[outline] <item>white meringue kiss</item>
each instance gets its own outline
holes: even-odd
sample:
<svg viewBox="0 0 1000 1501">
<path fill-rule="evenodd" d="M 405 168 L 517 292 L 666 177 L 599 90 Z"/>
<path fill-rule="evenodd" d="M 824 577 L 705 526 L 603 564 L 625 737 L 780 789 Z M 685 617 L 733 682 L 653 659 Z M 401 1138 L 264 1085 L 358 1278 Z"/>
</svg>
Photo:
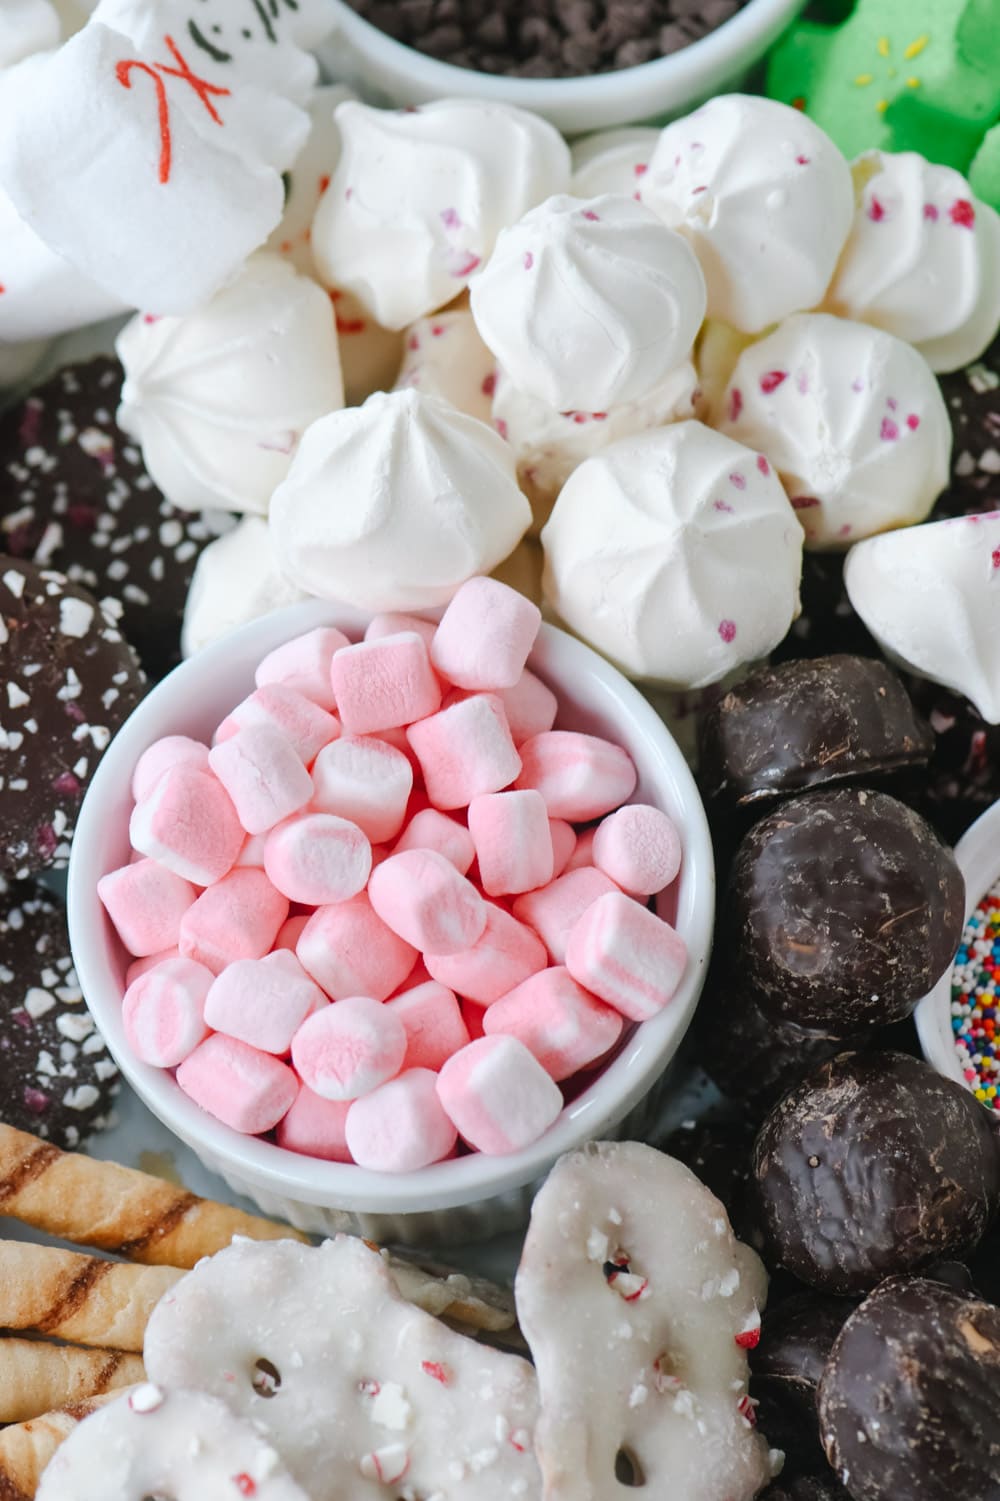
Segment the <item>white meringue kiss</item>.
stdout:
<svg viewBox="0 0 1000 1501">
<path fill-rule="evenodd" d="M 628 196 L 640 196 L 641 180 L 648 169 L 648 163 L 659 138 L 660 131 L 651 127 L 625 127 L 603 131 L 574 142 L 571 148 L 573 172 L 570 191 L 576 196 L 585 198 L 607 193 L 619 193 Z"/>
<path fill-rule="evenodd" d="M 491 421 L 496 372 L 494 357 L 479 336 L 472 314 L 466 309 L 433 314 L 405 330 L 403 359 L 394 389 L 410 389 L 439 398 L 483 422 Z"/>
<path fill-rule="evenodd" d="M 182 635 L 182 649 L 185 656 L 190 657 L 238 627 L 273 611 L 303 601 L 307 595 L 283 576 L 276 562 L 267 522 L 259 516 L 247 516 L 230 531 L 208 545 L 198 559 L 186 602 Z"/>
</svg>

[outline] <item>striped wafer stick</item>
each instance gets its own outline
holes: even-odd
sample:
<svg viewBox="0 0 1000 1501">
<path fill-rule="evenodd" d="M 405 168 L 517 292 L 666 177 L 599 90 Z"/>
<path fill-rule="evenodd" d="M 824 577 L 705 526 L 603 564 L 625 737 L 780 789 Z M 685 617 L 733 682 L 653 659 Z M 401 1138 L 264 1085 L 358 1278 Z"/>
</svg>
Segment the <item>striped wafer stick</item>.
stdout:
<svg viewBox="0 0 1000 1501">
<path fill-rule="evenodd" d="M 7 1427 L 0 1434 L 0 1501 L 33 1501 L 44 1470 L 59 1447 L 79 1423 L 100 1407 L 124 1395 L 123 1388 L 45 1414 L 40 1417 Z"/>
<path fill-rule="evenodd" d="M 147 1319 L 161 1296 L 185 1274 L 174 1268 L 131 1265 L 24 1242 L 0 1240 L 0 1329 L 36 1331 L 80 1345 L 141 1354 Z"/>
<path fill-rule="evenodd" d="M 11 1338 L 0 1340 L 0 1423 L 19 1423 L 61 1407 L 140 1382 L 145 1378 L 141 1357 L 119 1351 L 92 1350 L 70 1345 L 56 1345 L 45 1341 Z"/>
<path fill-rule="evenodd" d="M 198 1260 L 229 1245 L 235 1235 L 258 1240 L 290 1238 L 306 1242 L 309 1238 L 286 1226 L 199 1197 L 138 1170 L 64 1151 L 31 1135 L 0 1124 L 0 1214 L 21 1220 L 58 1238 L 122 1255 L 141 1264 L 192 1268 Z"/>
</svg>

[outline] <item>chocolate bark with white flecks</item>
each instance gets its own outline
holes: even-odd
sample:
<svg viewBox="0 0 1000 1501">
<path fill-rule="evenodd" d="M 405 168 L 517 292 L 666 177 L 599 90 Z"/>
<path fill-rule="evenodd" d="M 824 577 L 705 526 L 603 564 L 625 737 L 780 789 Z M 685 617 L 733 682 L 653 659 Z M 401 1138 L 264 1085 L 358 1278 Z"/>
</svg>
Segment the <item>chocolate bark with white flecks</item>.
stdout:
<svg viewBox="0 0 1000 1501">
<path fill-rule="evenodd" d="M 66 865 L 78 811 L 96 766 L 110 739 L 141 698 L 146 684 L 134 654 L 119 632 L 113 610 L 59 574 L 41 571 L 29 563 L 0 555 L 0 874 L 16 879 Z"/>
<path fill-rule="evenodd" d="M 821 1066 L 774 1107 L 762 1125 L 753 1150 L 754 1201 L 771 1260 L 819 1291 L 840 1295 L 863 1293 L 893 1274 L 921 1271 L 978 1244 L 1000 1203 L 1000 1153 L 991 1116 L 968 1090 L 916 1059 L 898 1053 L 842 1054 Z"/>
<path fill-rule="evenodd" d="M 854 1501 L 956 1501 L 961 1497 L 1000 1501 L 1000 1309 L 932 1281 L 919 1278 L 894 1278 L 876 1289 L 847 1321 L 834 1346 L 819 1388 L 820 1422 L 828 1459 L 848 1485 Z"/>
<path fill-rule="evenodd" d="M 961 370 L 938 377 L 952 423 L 953 445 L 950 483 L 936 503 L 931 520 L 1000 509 L 1000 339 L 999 335 L 980 359 Z"/>
<path fill-rule="evenodd" d="M 120 430 L 114 418 L 124 373 L 116 358 L 101 357 L 86 363 L 66 366 L 0 418 L 0 551 L 64 573 L 102 599 L 109 597 L 121 603 L 121 627 L 152 679 L 161 677 L 180 660 L 180 629 L 187 593 L 198 557 L 211 540 L 234 524 L 235 517 L 180 511 L 164 499 L 145 469 L 139 447 Z"/>
<path fill-rule="evenodd" d="M 64 908 L 51 892 L 33 883 L 9 883 L 0 877 L 0 1121 L 35 1135 L 71 1151 L 106 1124 L 119 1073 L 83 1002 L 72 963 Z"/>
</svg>

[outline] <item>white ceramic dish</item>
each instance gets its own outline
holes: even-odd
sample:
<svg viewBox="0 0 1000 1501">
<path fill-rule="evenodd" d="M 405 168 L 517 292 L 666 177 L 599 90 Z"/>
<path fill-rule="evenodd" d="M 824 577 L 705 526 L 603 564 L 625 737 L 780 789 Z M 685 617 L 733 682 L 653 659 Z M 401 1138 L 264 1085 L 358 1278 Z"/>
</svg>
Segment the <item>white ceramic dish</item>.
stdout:
<svg viewBox="0 0 1000 1501">
<path fill-rule="evenodd" d="M 224 714 L 252 689 L 255 665 L 275 646 L 318 625 L 335 624 L 357 637 L 367 619 L 346 607 L 318 601 L 292 607 L 249 624 L 182 665 L 146 698 L 111 743 L 93 780 L 78 821 L 69 873 L 68 914 L 74 958 L 83 993 L 125 1077 L 150 1110 L 235 1191 L 254 1199 L 264 1211 L 313 1231 L 356 1230 L 383 1241 L 468 1241 L 487 1238 L 524 1223 L 536 1184 L 562 1152 L 594 1137 L 641 1135 L 662 1106 L 668 1067 L 691 1021 L 708 965 L 714 909 L 714 867 L 707 822 L 690 770 L 662 721 L 629 682 L 591 650 L 554 627 L 544 626 L 530 664 L 561 696 L 560 725 L 606 735 L 627 748 L 640 771 L 636 799 L 655 803 L 672 814 L 682 831 L 685 855 L 681 874 L 660 905 L 688 944 L 689 964 L 676 996 L 660 1015 L 636 1029 L 619 1055 L 590 1086 L 567 1106 L 549 1132 L 529 1149 L 508 1157 L 463 1156 L 408 1175 L 385 1175 L 288 1153 L 267 1141 L 241 1136 L 203 1112 L 183 1094 L 169 1074 L 137 1062 L 128 1049 L 120 1015 L 126 957 L 96 895 L 99 876 L 128 861 L 129 783 L 137 758 L 148 745 L 169 732 L 207 738 Z"/>
<path fill-rule="evenodd" d="M 965 914 L 966 922 L 983 896 L 1000 878 L 1000 800 L 992 805 L 966 832 L 956 845 L 954 852 L 966 883 Z M 914 1017 L 923 1053 L 928 1062 L 944 1075 L 966 1085 L 954 1040 L 951 1012 L 952 965 L 945 973 L 930 993 L 919 1003 Z"/>
<path fill-rule="evenodd" d="M 678 115 L 716 93 L 736 88 L 803 6 L 805 0 L 751 0 L 731 20 L 683 50 L 642 65 L 592 77 L 535 80 L 492 76 L 440 62 L 400 43 L 362 19 L 344 0 L 329 0 L 338 12 L 337 31 L 318 52 L 331 75 L 359 89 L 372 102 L 394 105 L 418 104 L 446 96 L 504 102 L 539 113 L 569 135 Z"/>
</svg>

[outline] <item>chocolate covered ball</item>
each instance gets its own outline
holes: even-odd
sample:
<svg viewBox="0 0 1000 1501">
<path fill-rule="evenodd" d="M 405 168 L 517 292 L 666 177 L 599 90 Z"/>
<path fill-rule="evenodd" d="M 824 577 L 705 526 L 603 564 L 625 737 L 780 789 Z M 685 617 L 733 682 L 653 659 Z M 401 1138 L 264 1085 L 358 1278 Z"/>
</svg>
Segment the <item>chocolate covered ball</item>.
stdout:
<svg viewBox="0 0 1000 1501">
<path fill-rule="evenodd" d="M 820 1424 L 827 1456 L 856 1501 L 949 1501 L 975 1497 L 977 1501 L 1000 1501 L 1000 1309 L 922 1278 L 893 1278 L 877 1288 L 847 1320 L 833 1348 L 819 1388 Z"/>
<path fill-rule="evenodd" d="M 64 907 L 53 894 L 35 883 L 9 883 L 0 877 L 0 1121 L 72 1151 L 106 1123 L 119 1073 L 85 1005 L 72 964 Z"/>
<path fill-rule="evenodd" d="M 0 419 L 0 551 L 57 570 L 101 599 L 112 598 L 121 606 L 121 628 L 152 678 L 161 677 L 180 660 L 180 630 L 188 590 L 199 554 L 220 532 L 234 525 L 235 517 L 181 511 L 166 501 L 146 471 L 139 447 L 122 432 L 114 418 L 124 375 L 119 361 L 105 355 L 88 362 L 65 366 Z"/>
<path fill-rule="evenodd" d="M 906 1017 L 954 959 L 964 923 L 964 881 L 954 857 L 923 818 L 891 796 L 862 788 L 809 793 L 783 804 L 749 831 L 736 854 L 730 881 L 730 913 L 734 951 L 763 1012 L 770 1018 L 845 1036 Z"/>
<path fill-rule="evenodd" d="M 900 1053 L 844 1053 L 822 1065 L 774 1108 L 763 1122 L 753 1151 L 754 1201 L 771 1260 L 817 1290 L 842 1296 L 863 1293 L 889 1275 L 919 1271 L 973 1247 L 984 1234 L 1000 1201 L 1000 1152 L 991 1116 L 966 1089 L 916 1059 Z"/>
<path fill-rule="evenodd" d="M 704 719 L 700 738 L 700 782 L 707 795 L 730 803 L 745 804 L 771 800 L 812 787 L 879 776 L 926 763 L 934 746 L 930 727 L 918 717 L 898 676 L 881 661 L 842 654 L 763 667 L 730 689 L 710 708 Z"/>
<path fill-rule="evenodd" d="M 751 1374 L 750 1395 L 758 1401 L 757 1422 L 771 1446 L 783 1450 L 792 1469 L 823 1469 L 826 1463 L 820 1439 L 816 1393 L 831 1349 L 854 1304 L 850 1300 L 832 1298 L 809 1292 L 794 1294 L 764 1313 L 759 1346 L 750 1353 Z"/>
<path fill-rule="evenodd" d="M 145 682 L 136 658 L 119 631 L 111 610 L 60 574 L 41 571 L 27 562 L 0 556 L 0 874 L 15 878 L 66 865 L 78 810 L 98 762 L 112 736 L 142 696 Z"/>
</svg>

